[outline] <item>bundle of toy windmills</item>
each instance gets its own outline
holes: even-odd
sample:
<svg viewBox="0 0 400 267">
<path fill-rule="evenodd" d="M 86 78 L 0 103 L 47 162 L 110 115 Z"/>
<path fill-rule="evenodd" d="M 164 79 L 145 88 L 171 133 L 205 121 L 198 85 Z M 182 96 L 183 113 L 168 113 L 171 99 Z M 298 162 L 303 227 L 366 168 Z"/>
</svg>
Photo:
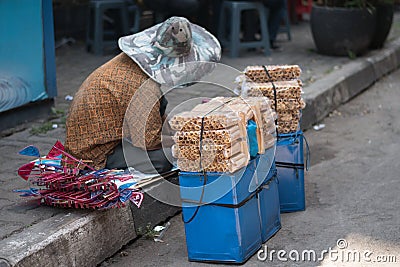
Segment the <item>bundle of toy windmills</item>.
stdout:
<svg viewBox="0 0 400 267">
<path fill-rule="evenodd" d="M 127 171 L 121 170 L 107 170 L 109 169 L 96 170 L 89 165 L 85 161 L 77 159 L 65 151 L 61 142 L 57 141 L 47 155 L 41 157 L 38 149 L 32 145 L 24 148 L 18 153 L 27 156 L 38 158 L 22 166 L 18 170 L 18 174 L 24 179 L 29 181 L 34 187 L 26 190 L 13 190 L 25 197 L 31 197 L 39 200 L 42 204 L 60 207 L 98 209 L 107 209 L 117 207 L 122 207 L 129 200 L 139 208 L 143 200 L 143 194 L 140 190 L 143 181 L 139 181 L 136 177 Z M 82 169 L 86 169 L 83 173 Z"/>
</svg>

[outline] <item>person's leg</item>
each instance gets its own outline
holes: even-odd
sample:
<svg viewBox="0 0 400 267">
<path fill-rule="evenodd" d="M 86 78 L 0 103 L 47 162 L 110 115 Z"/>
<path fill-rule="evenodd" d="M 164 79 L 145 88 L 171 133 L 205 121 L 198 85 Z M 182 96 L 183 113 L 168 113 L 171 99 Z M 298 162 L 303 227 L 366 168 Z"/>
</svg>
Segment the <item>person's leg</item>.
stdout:
<svg viewBox="0 0 400 267">
<path fill-rule="evenodd" d="M 212 15 L 210 31 L 213 35 L 217 36 L 218 34 L 219 20 L 222 4 L 222 0 L 212 0 L 210 4 L 211 4 Z"/>
<path fill-rule="evenodd" d="M 244 11 L 242 15 L 243 17 L 243 41 L 254 41 L 255 39 L 255 34 L 256 34 L 258 30 L 257 26 L 259 25 L 258 20 L 258 12 L 254 10 L 250 10 L 248 11 Z"/>
<path fill-rule="evenodd" d="M 114 149 L 113 153 L 107 156 L 106 160 L 106 164 L 105 168 L 108 169 L 126 169 L 127 167 L 127 165 L 124 156 L 121 143 L 119 143 Z"/>
<path fill-rule="evenodd" d="M 163 148 L 155 150 L 149 151 L 147 151 L 152 164 L 152 168 L 154 168 L 157 172 L 161 174 L 169 171 L 172 169 L 172 165 L 170 161 L 167 159 L 168 155 L 166 154 L 172 154 L 171 148 L 166 148 L 162 149 Z M 152 169 L 148 170 L 151 171 Z"/>
<path fill-rule="evenodd" d="M 210 12 L 210 0 L 198 0 L 198 8 L 196 12 L 193 12 L 193 18 L 195 19 L 194 22 L 200 26 L 210 31 L 214 29 L 212 29 L 210 28 L 211 24 L 210 17 L 211 19 Z"/>
<path fill-rule="evenodd" d="M 107 157 L 106 166 L 107 169 L 125 169 L 128 167 L 132 167 L 140 172 L 152 174 L 159 173 L 164 173 L 172 169 L 172 164 L 168 160 L 166 156 L 163 149 L 154 150 L 150 151 L 145 151 L 139 148 L 135 147 L 128 143 L 127 142 L 123 149 L 121 142 L 114 150 L 114 152 Z M 171 149 L 167 148 L 165 152 L 167 154 L 171 153 Z"/>
<path fill-rule="evenodd" d="M 283 16 L 285 4 L 286 3 L 282 2 L 287 0 L 264 0 L 264 5 L 269 8 L 269 14 L 268 27 L 270 40 L 271 48 L 272 48 L 276 47 L 275 42 Z"/>
</svg>

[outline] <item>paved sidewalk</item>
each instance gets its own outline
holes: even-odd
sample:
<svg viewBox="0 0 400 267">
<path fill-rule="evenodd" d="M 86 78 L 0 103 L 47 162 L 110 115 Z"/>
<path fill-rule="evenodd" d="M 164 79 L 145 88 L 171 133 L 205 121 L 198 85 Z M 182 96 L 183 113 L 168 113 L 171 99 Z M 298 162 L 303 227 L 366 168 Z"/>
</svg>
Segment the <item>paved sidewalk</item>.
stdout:
<svg viewBox="0 0 400 267">
<path fill-rule="evenodd" d="M 400 163 L 396 157 L 400 148 L 398 140 L 400 132 L 400 103 L 398 99 L 398 85 L 400 81 L 400 69 L 382 79 L 364 93 L 338 108 L 336 112 L 322 121 L 327 125 L 323 130 L 317 131 L 311 130 L 306 132 L 311 152 L 311 168 L 305 173 L 306 211 L 281 214 L 282 227 L 271 239 L 264 243 L 261 249 L 241 266 L 246 267 L 328 266 L 353 267 L 394 267 L 400 265 L 400 237 L 399 233 L 400 215 L 397 205 L 400 201 L 398 190 L 400 184 L 399 175 Z M 189 262 L 185 233 L 185 225 L 181 216 L 176 216 L 170 221 L 170 226 L 163 236 L 163 243 L 155 242 L 150 238 L 142 238 L 124 248 L 115 255 L 102 263 L 99 267 L 161 266 L 212 267 L 231 266 L 235 265 Z M 204 251 L 204 247 L 192 245 L 191 252 L 195 254 Z M 248 234 L 248 228 L 242 225 L 244 232 Z M 209 241 L 211 247 L 221 248 Z M 195 233 L 190 232 L 192 239 Z M 191 223 L 198 225 L 199 221 Z"/>
<path fill-rule="evenodd" d="M 37 127 L 43 122 L 34 122 L 23 125 L 11 131 L 3 132 L 0 141 L 1 156 L 0 169 L 0 266 L 9 266 L 46 265 L 93 266 L 114 253 L 123 245 L 137 236 L 134 230 L 135 219 L 129 208 L 104 212 L 94 212 L 69 210 L 40 206 L 34 201 L 20 198 L 10 190 L 20 188 L 28 188 L 28 184 L 16 175 L 16 169 L 30 159 L 18 155 L 17 151 L 27 145 L 34 144 L 44 153 L 58 140 L 64 141 L 65 130 L 58 118 L 59 127 L 44 134 L 33 135 L 29 132 L 33 127 Z M 362 57 L 353 60 L 343 57 L 331 57 L 319 55 L 313 51 L 314 47 L 308 22 L 302 22 L 297 25 L 292 25 L 292 41 L 288 42 L 284 34 L 279 36 L 282 52 L 273 52 L 269 58 L 257 52 L 244 52 L 239 59 L 229 59 L 224 54 L 222 62 L 241 71 L 246 65 L 262 64 L 299 64 L 303 71 L 302 77 L 307 105 L 303 119 L 303 128 L 308 128 L 325 117 L 338 106 L 368 87 L 385 74 L 398 68 L 400 61 L 400 14 L 396 14 L 391 33 L 384 49 L 372 51 Z M 115 55 L 95 56 L 85 52 L 83 44 L 79 42 L 70 46 L 63 46 L 56 51 L 57 81 L 59 95 L 56 99 L 56 110 L 67 112 L 70 102 L 64 99 L 69 95 L 73 96 L 82 82 L 92 71 Z M 178 104 L 188 98 L 207 95 L 212 96 L 220 95 L 221 92 L 204 90 L 173 95 L 168 98 L 171 106 Z"/>
</svg>

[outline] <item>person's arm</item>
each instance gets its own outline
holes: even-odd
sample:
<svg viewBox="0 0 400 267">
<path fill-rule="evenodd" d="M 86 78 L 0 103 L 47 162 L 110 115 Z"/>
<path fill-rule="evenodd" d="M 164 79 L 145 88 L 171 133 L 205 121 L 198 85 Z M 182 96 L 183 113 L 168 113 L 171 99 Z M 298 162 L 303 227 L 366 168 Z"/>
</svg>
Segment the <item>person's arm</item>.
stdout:
<svg viewBox="0 0 400 267">
<path fill-rule="evenodd" d="M 160 92 L 158 84 L 152 81 L 147 81 L 140 89 L 136 91 L 127 109 L 125 119 L 124 136 L 127 136 L 131 137 L 132 144 L 137 147 L 147 150 L 153 150 L 161 148 L 162 118 L 160 112 L 160 100 L 159 102 Z"/>
</svg>

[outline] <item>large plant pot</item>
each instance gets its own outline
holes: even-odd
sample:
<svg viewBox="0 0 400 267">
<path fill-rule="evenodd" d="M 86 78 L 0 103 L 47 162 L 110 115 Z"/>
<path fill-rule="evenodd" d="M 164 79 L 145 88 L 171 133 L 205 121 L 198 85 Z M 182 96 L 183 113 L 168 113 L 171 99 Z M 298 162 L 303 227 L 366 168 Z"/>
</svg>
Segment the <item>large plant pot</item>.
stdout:
<svg viewBox="0 0 400 267">
<path fill-rule="evenodd" d="M 352 8 L 326 7 L 324 6 L 313 6 L 310 21 L 313 38 L 318 52 L 327 55 L 338 56 L 361 55 L 367 51 L 375 31 L 375 24 L 376 17 L 374 11 L 370 11 L 366 9 Z"/>
<path fill-rule="evenodd" d="M 375 32 L 372 39 L 370 46 L 371 49 L 377 49 L 382 48 L 386 40 L 391 28 L 393 19 L 394 12 L 394 8 L 393 4 L 381 4 L 376 6 L 376 23 Z"/>
</svg>

